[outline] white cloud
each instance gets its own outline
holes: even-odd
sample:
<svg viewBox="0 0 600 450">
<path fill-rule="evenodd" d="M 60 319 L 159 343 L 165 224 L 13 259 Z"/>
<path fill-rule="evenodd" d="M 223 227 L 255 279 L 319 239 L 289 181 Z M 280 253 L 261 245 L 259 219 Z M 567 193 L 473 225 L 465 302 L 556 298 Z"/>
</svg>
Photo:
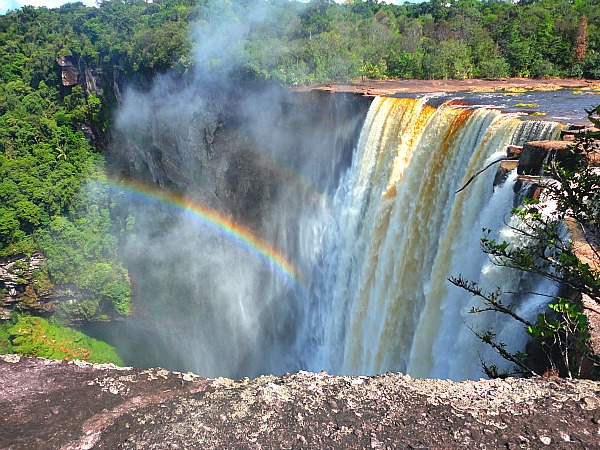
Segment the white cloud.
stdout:
<svg viewBox="0 0 600 450">
<path fill-rule="evenodd" d="M 29 5 L 37 7 L 57 8 L 64 4 L 69 3 L 73 3 L 78 0 L 71 0 L 73 1 L 65 0 L 0 0 L 0 14 L 5 14 L 9 10 L 18 9 L 25 5 Z M 96 0 L 81 0 L 81 2 L 89 6 L 96 6 Z"/>
</svg>

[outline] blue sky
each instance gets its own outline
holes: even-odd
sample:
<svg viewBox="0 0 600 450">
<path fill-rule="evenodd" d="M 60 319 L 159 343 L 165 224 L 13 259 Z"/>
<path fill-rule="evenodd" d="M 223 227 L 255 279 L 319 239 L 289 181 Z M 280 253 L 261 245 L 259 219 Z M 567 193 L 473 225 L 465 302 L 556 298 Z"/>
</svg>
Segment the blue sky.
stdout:
<svg viewBox="0 0 600 450">
<path fill-rule="evenodd" d="M 50 8 L 55 8 L 69 2 L 68 0 L 0 0 L 0 14 L 5 14 L 7 10 L 20 8 L 25 5 L 30 5 L 38 7 L 43 6 Z M 94 6 L 96 4 L 96 0 L 79 0 L 83 3 L 90 6 Z M 403 3 L 405 0 L 385 0 L 391 3 Z M 427 0 L 407 0 L 414 3 L 419 3 Z"/>
</svg>

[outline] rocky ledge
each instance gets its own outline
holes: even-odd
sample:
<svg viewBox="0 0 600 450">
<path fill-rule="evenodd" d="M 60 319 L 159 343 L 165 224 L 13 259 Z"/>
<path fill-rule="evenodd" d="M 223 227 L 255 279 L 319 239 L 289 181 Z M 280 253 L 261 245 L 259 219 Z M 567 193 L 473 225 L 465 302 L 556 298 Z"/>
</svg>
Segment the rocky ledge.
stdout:
<svg viewBox="0 0 600 450">
<path fill-rule="evenodd" d="M 382 80 L 360 80 L 347 84 L 321 84 L 295 88 L 299 92 L 303 92 L 315 90 L 337 92 L 350 92 L 369 96 L 382 95 L 392 95 L 406 93 L 459 92 L 463 91 L 482 92 L 489 92 L 505 90 L 543 90 L 574 89 L 595 90 L 600 89 L 600 82 L 596 80 L 548 78 L 542 79 L 520 78 L 502 78 L 500 79 L 437 80 L 394 79 Z"/>
<path fill-rule="evenodd" d="M 8 355 L 0 358 L 0 447 L 13 449 L 30 448 L 88 449 L 92 448 L 121 449 L 184 448 L 241 449 L 326 448 L 360 449 L 427 448 L 582 448 L 598 448 L 600 440 L 600 382 L 546 378 L 468 381 L 458 383 L 444 380 L 421 380 L 398 374 L 364 377 L 302 372 L 293 375 L 267 376 L 251 380 L 210 379 L 158 369 L 138 369 L 64 361 L 53 361 Z"/>
</svg>

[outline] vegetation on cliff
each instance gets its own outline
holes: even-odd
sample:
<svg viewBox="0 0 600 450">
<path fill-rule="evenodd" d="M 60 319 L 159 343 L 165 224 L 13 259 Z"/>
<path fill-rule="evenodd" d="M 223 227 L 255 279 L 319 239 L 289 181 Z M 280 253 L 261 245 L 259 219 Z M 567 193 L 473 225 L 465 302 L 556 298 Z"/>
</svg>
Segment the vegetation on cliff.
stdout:
<svg viewBox="0 0 600 450">
<path fill-rule="evenodd" d="M 52 359 L 81 360 L 96 363 L 112 363 L 123 366 L 123 362 L 114 348 L 105 343 L 89 337 L 78 331 L 62 326 L 54 321 L 48 321 L 40 317 L 26 316 L 20 316 L 10 321 L 0 324 L 0 353 L 16 353 L 28 356 Z"/>
<path fill-rule="evenodd" d="M 26 255 L 41 251 L 47 258 L 48 264 L 42 268 L 52 284 L 71 285 L 76 289 L 87 293 L 85 300 L 69 306 L 63 305 L 62 310 L 66 318 L 93 319 L 127 313 L 129 294 L 127 273 L 116 258 L 116 239 L 111 233 L 110 200 L 102 183 L 96 183 L 93 192 L 88 189 L 90 180 L 103 180 L 103 159 L 91 146 L 83 131 L 87 125 L 93 123 L 99 99 L 92 94 L 86 96 L 79 85 L 60 95 L 60 85 L 52 85 L 50 79 L 38 81 L 34 88 L 22 78 L 5 75 L 0 82 L 0 256 Z M 102 264 L 106 286 L 90 278 Z"/>
</svg>

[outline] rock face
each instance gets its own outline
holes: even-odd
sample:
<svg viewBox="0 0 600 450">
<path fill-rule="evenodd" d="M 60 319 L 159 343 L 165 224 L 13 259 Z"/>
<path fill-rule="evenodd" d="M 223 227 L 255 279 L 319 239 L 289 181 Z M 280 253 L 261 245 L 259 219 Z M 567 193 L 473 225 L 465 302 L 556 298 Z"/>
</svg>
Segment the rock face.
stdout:
<svg viewBox="0 0 600 450">
<path fill-rule="evenodd" d="M 188 448 L 232 449 L 329 448 L 359 449 L 410 448 L 597 448 L 600 437 L 600 382 L 553 379 L 520 379 L 456 382 L 440 380 L 420 380 L 397 374 L 366 377 L 334 376 L 304 372 L 292 375 L 262 377 L 252 380 L 207 379 L 160 369 L 141 369 L 27 358 L 11 355 L 0 357 L 0 447 L 7 448 L 115 449 Z"/>
<path fill-rule="evenodd" d="M 588 264 L 594 271 L 600 271 L 600 262 L 598 257 L 600 246 L 600 237 L 593 234 L 583 228 L 581 224 L 570 218 L 565 221 L 568 227 L 572 243 L 573 252 L 583 264 Z M 587 294 L 581 293 L 581 303 L 589 311 L 587 315 L 590 335 L 590 345 L 593 352 L 598 355 L 600 354 L 600 313 L 597 302 Z"/>
<path fill-rule="evenodd" d="M 277 196 L 278 186 L 290 182 L 289 175 L 281 170 L 280 149 L 287 151 L 285 168 L 301 174 L 307 169 L 318 184 L 320 171 L 337 161 L 348 162 L 359 135 L 362 123 L 371 99 L 349 94 L 333 95 L 318 91 L 300 94 L 283 91 L 270 91 L 251 97 L 251 93 L 243 90 L 232 92 L 216 92 L 209 103 L 201 90 L 191 90 L 188 97 L 178 94 L 166 100 L 162 94 L 151 93 L 129 101 L 134 107 L 125 107 L 119 123 L 114 144 L 107 155 L 107 161 L 120 172 L 121 177 L 145 180 L 161 187 L 174 188 L 254 229 L 260 228 L 263 216 L 267 214 L 272 199 Z M 192 103 L 191 108 L 173 108 L 171 104 Z M 308 151 L 316 167 L 309 167 Z M 150 109 L 152 114 L 138 113 Z"/>
<path fill-rule="evenodd" d="M 61 68 L 61 81 L 63 86 L 74 86 L 79 84 L 79 77 L 80 73 L 79 69 L 75 66 L 73 61 L 70 56 L 62 56 L 57 58 L 57 63 Z"/>
<path fill-rule="evenodd" d="M 7 258 L 0 258 L 0 319 L 6 319 L 10 318 L 11 312 L 17 306 L 20 310 L 28 309 L 38 313 L 50 312 L 54 307 L 48 298 L 49 290 L 35 285 L 39 283 L 33 282 L 34 274 L 42 269 L 44 263 L 43 256 L 36 254 L 29 257 L 25 256 L 18 256 Z"/>
<path fill-rule="evenodd" d="M 84 295 L 72 285 L 52 285 L 45 269 L 46 262 L 44 256 L 38 252 L 29 256 L 19 255 L 0 259 L 0 319 L 9 319 L 14 311 L 27 311 L 36 315 L 47 316 L 51 314 L 59 303 L 77 301 Z"/>
<path fill-rule="evenodd" d="M 569 161 L 573 159 L 572 154 L 568 151 L 569 147 L 573 145 L 572 142 L 564 141 L 532 141 L 525 143 L 521 152 L 517 171 L 519 175 L 542 175 L 542 165 L 550 158 L 566 166 L 569 166 Z"/>
</svg>

